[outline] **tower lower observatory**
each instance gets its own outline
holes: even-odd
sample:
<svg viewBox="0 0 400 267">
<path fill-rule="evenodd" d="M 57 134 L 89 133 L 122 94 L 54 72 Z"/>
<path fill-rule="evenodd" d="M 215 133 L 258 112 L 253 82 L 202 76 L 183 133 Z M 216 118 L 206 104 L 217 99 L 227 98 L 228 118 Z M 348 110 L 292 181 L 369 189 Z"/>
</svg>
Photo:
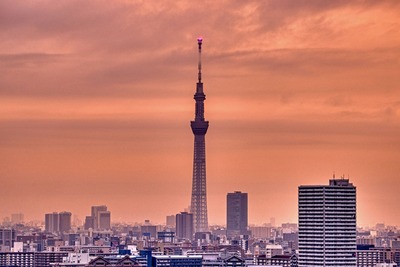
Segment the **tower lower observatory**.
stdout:
<svg viewBox="0 0 400 267">
<path fill-rule="evenodd" d="M 193 215 L 193 220 L 194 232 L 203 232 L 208 231 L 207 199 L 206 188 L 206 167 L 205 144 L 205 137 L 208 128 L 209 122 L 204 119 L 204 101 L 206 97 L 204 93 L 201 72 L 201 56 L 202 38 L 198 38 L 198 52 L 199 56 L 198 67 L 198 81 L 196 85 L 196 93 L 194 94 L 195 106 L 195 119 L 191 123 L 191 128 L 194 135 L 194 149 L 193 172 L 192 186 L 191 207 L 191 212 Z"/>
</svg>

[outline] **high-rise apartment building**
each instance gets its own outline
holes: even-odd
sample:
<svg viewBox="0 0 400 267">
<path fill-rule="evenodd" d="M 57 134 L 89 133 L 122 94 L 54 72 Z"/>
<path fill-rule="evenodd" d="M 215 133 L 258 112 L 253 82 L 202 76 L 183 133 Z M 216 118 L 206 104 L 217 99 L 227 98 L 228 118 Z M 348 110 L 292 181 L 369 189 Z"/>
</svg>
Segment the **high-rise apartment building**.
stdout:
<svg viewBox="0 0 400 267">
<path fill-rule="evenodd" d="M 84 229 L 87 230 L 91 228 L 93 229 L 93 220 L 92 216 L 86 216 L 85 219 L 84 225 Z"/>
<path fill-rule="evenodd" d="M 71 230 L 71 218 L 72 214 L 73 213 L 64 211 L 59 213 L 59 231 L 62 233 L 67 232 Z"/>
<path fill-rule="evenodd" d="M 105 230 L 111 229 L 111 216 L 110 211 L 99 211 L 98 214 L 98 229 Z"/>
<path fill-rule="evenodd" d="M 185 212 L 181 212 L 181 213 L 176 215 L 176 237 L 179 238 L 191 240 L 193 239 L 193 233 L 194 235 L 193 228 L 193 214 Z"/>
<path fill-rule="evenodd" d="M 45 214 L 45 231 L 51 233 L 62 232 L 60 233 L 67 232 L 71 229 L 71 218 L 72 214 L 73 213 L 64 211 L 59 213 L 56 212 Z"/>
<path fill-rule="evenodd" d="M 334 266 L 337 267 L 351 267 L 357 265 L 356 260 L 356 187 L 346 179 L 331 179 L 328 185 L 303 185 L 298 187 L 298 207 L 299 229 L 299 258 L 298 267 L 304 267 Z"/>
<path fill-rule="evenodd" d="M 101 229 L 100 226 L 100 215 L 99 217 L 100 212 L 106 212 L 107 210 L 107 206 L 103 205 L 99 206 L 92 206 L 91 209 L 91 215 L 93 224 L 92 227 L 95 230 Z"/>
<path fill-rule="evenodd" d="M 14 229 L 0 229 L 0 246 L 7 246 L 10 248 L 11 248 L 16 240 L 16 233 Z"/>
<path fill-rule="evenodd" d="M 169 228 L 175 228 L 176 222 L 176 220 L 175 215 L 170 215 L 166 216 L 166 226 Z"/>
<path fill-rule="evenodd" d="M 51 213 L 45 214 L 45 231 L 49 233 L 53 233 L 58 232 L 60 231 L 59 214 L 56 212 Z"/>
<path fill-rule="evenodd" d="M 196 92 L 194 96 L 195 102 L 195 117 L 194 121 L 191 121 L 191 128 L 194 135 L 194 149 L 193 170 L 192 185 L 191 208 L 191 213 L 193 214 L 194 232 L 204 232 L 208 231 L 207 195 L 206 192 L 206 164 L 205 141 L 205 137 L 208 128 L 209 122 L 205 120 L 204 113 L 204 100 L 206 99 L 203 88 L 201 69 L 201 54 L 202 38 L 198 38 L 198 51 L 199 55 L 198 70 L 198 81 L 196 87 Z"/>
<path fill-rule="evenodd" d="M 235 191 L 234 193 L 227 193 L 227 237 L 233 237 L 248 234 L 248 193 L 243 193 L 239 191 Z"/>
</svg>

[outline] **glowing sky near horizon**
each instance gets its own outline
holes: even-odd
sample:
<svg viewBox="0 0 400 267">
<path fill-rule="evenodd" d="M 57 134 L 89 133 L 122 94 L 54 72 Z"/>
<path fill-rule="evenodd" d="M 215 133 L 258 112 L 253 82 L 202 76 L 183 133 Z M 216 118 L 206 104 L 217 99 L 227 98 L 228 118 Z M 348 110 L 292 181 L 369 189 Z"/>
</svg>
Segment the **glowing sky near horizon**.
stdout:
<svg viewBox="0 0 400 267">
<path fill-rule="evenodd" d="M 262 224 L 274 217 L 280 222 L 297 222 L 297 186 L 304 184 L 327 184 L 333 173 L 347 177 L 357 186 L 358 225 L 372 225 L 378 222 L 400 225 L 400 213 L 398 209 L 400 181 L 400 22 L 398 1 L 223 1 L 62 1 L 0 1 L 0 174 L 2 186 L 0 218 L 22 211 L 27 219 L 44 219 L 44 213 L 67 210 L 82 217 L 90 213 L 90 206 L 104 204 L 112 211 L 112 220 L 165 222 L 165 216 L 183 211 L 190 204 L 193 148 L 193 136 L 189 123 L 194 117 L 194 95 L 197 78 L 197 37 L 204 37 L 202 48 L 202 79 L 206 96 L 204 117 L 211 122 L 206 138 L 209 223 L 225 223 L 227 192 L 240 191 L 249 193 L 249 223 Z"/>
</svg>

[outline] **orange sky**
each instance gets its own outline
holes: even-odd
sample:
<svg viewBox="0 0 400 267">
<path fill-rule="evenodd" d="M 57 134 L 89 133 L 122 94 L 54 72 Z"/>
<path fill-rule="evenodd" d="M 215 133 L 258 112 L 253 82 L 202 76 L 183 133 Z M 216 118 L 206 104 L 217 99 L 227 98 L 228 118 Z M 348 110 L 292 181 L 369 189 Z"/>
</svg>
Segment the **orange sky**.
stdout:
<svg viewBox="0 0 400 267">
<path fill-rule="evenodd" d="M 165 215 L 178 213 L 188 206 L 191 192 L 193 137 L 189 123 L 194 117 L 194 95 L 197 76 L 197 35 L 203 35 L 203 81 L 207 97 L 205 117 L 211 123 L 206 139 L 209 223 L 225 223 L 226 193 L 238 190 L 249 193 L 249 222 L 259 224 L 266 222 L 273 216 L 280 222 L 297 222 L 297 187 L 302 184 L 327 184 L 334 170 L 338 176 L 345 174 L 357 187 L 359 225 L 372 225 L 379 222 L 399 225 L 400 151 L 400 1 L 154 1 L 0 1 L 0 137 L 1 217 L 22 211 L 28 220 L 35 218 L 43 219 L 46 212 L 67 210 L 82 216 L 89 214 L 91 205 L 105 204 L 111 209 L 113 220 L 165 222 Z"/>
</svg>

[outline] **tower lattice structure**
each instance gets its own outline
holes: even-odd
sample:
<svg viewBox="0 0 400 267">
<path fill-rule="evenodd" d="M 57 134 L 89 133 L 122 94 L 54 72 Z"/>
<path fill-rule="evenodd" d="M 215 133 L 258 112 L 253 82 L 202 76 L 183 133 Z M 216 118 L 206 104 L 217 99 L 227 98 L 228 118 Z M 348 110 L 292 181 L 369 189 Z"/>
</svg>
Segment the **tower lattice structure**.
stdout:
<svg viewBox="0 0 400 267">
<path fill-rule="evenodd" d="M 205 145 L 205 135 L 207 132 L 209 122 L 204 119 L 204 105 L 205 95 L 203 91 L 203 87 L 201 71 L 201 54 L 202 38 L 198 38 L 198 52 L 199 56 L 198 69 L 198 81 L 196 85 L 196 93 L 194 94 L 195 104 L 195 117 L 194 121 L 191 121 L 191 128 L 194 135 L 194 149 L 193 172 L 191 206 L 191 213 L 193 213 L 193 220 L 194 232 L 203 232 L 208 231 L 207 199 L 206 188 L 206 168 Z"/>
</svg>

